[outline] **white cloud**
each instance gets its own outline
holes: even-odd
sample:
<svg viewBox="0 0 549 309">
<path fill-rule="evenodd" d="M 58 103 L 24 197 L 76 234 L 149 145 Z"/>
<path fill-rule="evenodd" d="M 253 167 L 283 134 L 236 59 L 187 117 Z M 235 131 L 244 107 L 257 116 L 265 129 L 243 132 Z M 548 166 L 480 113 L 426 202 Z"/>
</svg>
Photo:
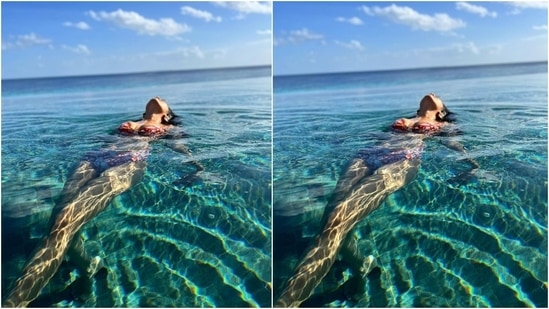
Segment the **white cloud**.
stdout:
<svg viewBox="0 0 549 309">
<path fill-rule="evenodd" d="M 153 36 L 159 35 L 168 37 L 175 36 L 186 32 L 190 32 L 191 28 L 185 24 L 180 24 L 169 18 L 161 18 L 158 20 L 148 19 L 133 11 L 125 11 L 118 9 L 117 11 L 107 12 L 102 11 L 100 12 L 89 11 L 88 14 L 94 19 L 98 21 L 108 21 L 122 28 L 130 29 L 142 34 Z"/>
<path fill-rule="evenodd" d="M 323 36 L 322 35 L 310 32 L 307 28 L 302 28 L 304 29 L 294 30 L 290 31 L 290 35 L 289 37 L 290 41 L 296 42 L 300 41 L 311 40 L 318 40 L 323 38 Z"/>
<path fill-rule="evenodd" d="M 67 27 L 72 27 L 77 28 L 83 30 L 89 30 L 90 28 L 90 26 L 86 23 L 81 21 L 81 22 L 74 23 L 72 22 L 66 22 L 62 24 Z"/>
<path fill-rule="evenodd" d="M 356 40 L 351 40 L 351 41 L 347 43 L 339 41 L 335 40 L 337 41 L 334 41 L 336 44 L 345 48 L 353 50 L 362 51 L 364 50 L 364 48 L 360 42 Z"/>
<path fill-rule="evenodd" d="M 17 38 L 13 41 L 2 42 L 2 50 L 5 50 L 17 47 L 22 48 L 31 47 L 29 46 L 48 44 L 52 41 L 49 39 L 40 37 L 34 33 L 32 31 L 31 33 L 17 36 Z"/>
<path fill-rule="evenodd" d="M 275 46 L 282 45 L 288 43 L 298 43 L 306 41 L 310 41 L 319 40 L 324 44 L 323 40 L 324 36 L 320 34 L 314 33 L 306 28 L 301 28 L 303 29 L 293 30 L 288 33 L 283 33 L 282 37 L 275 38 L 273 43 Z"/>
<path fill-rule="evenodd" d="M 514 9 L 508 14 L 519 14 L 525 9 L 545 9 L 549 8 L 547 2 L 543 1 L 515 1 L 513 2 L 507 2 L 507 4 L 511 5 Z"/>
<path fill-rule="evenodd" d="M 477 14 L 483 17 L 489 16 L 494 18 L 498 16 L 496 12 L 491 12 L 487 9 L 486 8 L 481 6 L 475 5 L 465 2 L 457 2 L 456 5 L 456 9 L 466 11 L 470 13 Z"/>
<path fill-rule="evenodd" d="M 538 26 L 533 26 L 533 29 L 536 30 L 543 30 L 547 31 L 548 30 L 548 26 L 546 25 L 536 25 Z"/>
<path fill-rule="evenodd" d="M 361 19 L 357 17 L 346 18 L 342 17 L 338 17 L 337 16 L 336 21 L 340 22 L 349 23 L 353 25 L 362 25 L 363 23 Z"/>
<path fill-rule="evenodd" d="M 21 35 L 19 36 L 17 41 L 17 45 L 23 46 L 27 46 L 41 44 L 47 44 L 51 42 L 51 40 L 49 39 L 39 37 L 34 33 L 29 33 L 31 34 Z"/>
<path fill-rule="evenodd" d="M 196 9 L 193 8 L 189 6 L 185 6 L 181 7 L 181 14 L 186 15 L 205 20 L 207 22 L 213 21 L 217 22 L 221 22 L 222 18 L 218 16 L 214 16 L 209 12 Z"/>
<path fill-rule="evenodd" d="M 446 46 L 442 46 L 423 49 L 415 49 L 411 52 L 416 56 L 422 55 L 428 57 L 433 57 L 441 55 L 449 56 L 464 55 L 481 55 L 481 49 L 473 42 L 471 41 L 466 43 L 454 43 Z"/>
<path fill-rule="evenodd" d="M 544 9 L 548 8 L 548 3 L 544 1 L 516 1 L 514 2 L 510 2 L 509 4 L 516 7 L 520 8 L 524 8 L 526 9 L 530 8 L 535 9 Z"/>
<path fill-rule="evenodd" d="M 376 6 L 371 8 L 363 5 L 362 10 L 367 14 L 373 16 L 382 16 L 388 18 L 396 23 L 403 24 L 409 26 L 413 29 L 417 29 L 425 31 L 431 31 L 448 32 L 460 28 L 465 27 L 466 23 L 459 19 L 452 18 L 444 13 L 437 13 L 433 15 L 422 14 L 409 7 L 393 5 L 382 8 Z"/>
<path fill-rule="evenodd" d="M 83 54 L 87 55 L 91 54 L 91 52 L 88 47 L 82 44 L 78 44 L 77 46 L 73 47 L 65 45 L 62 45 L 61 47 L 66 50 L 79 54 Z"/>
<path fill-rule="evenodd" d="M 150 54 L 151 53 L 144 54 L 140 54 L 137 56 L 141 59 L 146 59 L 152 57 L 175 57 L 192 58 L 205 59 L 205 54 L 200 47 L 195 45 L 190 47 L 181 47 L 174 50 L 162 51 L 157 52 Z"/>
<path fill-rule="evenodd" d="M 239 1 L 241 2 L 233 1 L 218 1 L 214 2 L 219 6 L 234 10 L 240 14 L 235 18 L 240 19 L 244 18 L 246 14 L 271 14 L 272 10 L 272 2 L 248 1 Z"/>
<path fill-rule="evenodd" d="M 271 35 L 272 32 L 271 29 L 266 29 L 264 30 L 258 30 L 255 32 L 259 35 Z"/>
<path fill-rule="evenodd" d="M 251 41 L 245 42 L 244 44 L 252 46 L 263 45 L 268 45 L 270 48 L 271 44 L 271 39 L 269 38 L 265 39 L 263 39 Z"/>
<path fill-rule="evenodd" d="M 191 47 L 178 49 L 178 54 L 182 55 L 184 57 L 195 57 L 201 59 L 205 58 L 205 55 L 203 51 L 197 46 L 193 46 Z"/>
<path fill-rule="evenodd" d="M 476 46 L 474 42 L 469 42 L 465 44 L 456 44 L 452 46 L 453 49 L 459 53 L 467 53 L 467 52 L 471 53 L 475 55 L 479 55 L 480 53 L 480 49 Z"/>
</svg>

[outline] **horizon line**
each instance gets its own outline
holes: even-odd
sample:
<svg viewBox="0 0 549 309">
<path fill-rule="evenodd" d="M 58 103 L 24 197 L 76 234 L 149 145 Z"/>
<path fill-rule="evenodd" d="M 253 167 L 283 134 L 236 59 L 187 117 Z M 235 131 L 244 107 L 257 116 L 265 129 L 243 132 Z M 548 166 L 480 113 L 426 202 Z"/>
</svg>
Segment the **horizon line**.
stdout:
<svg viewBox="0 0 549 309">
<path fill-rule="evenodd" d="M 488 66 L 512 65 L 529 64 L 544 63 L 548 63 L 548 59 L 544 60 L 525 61 L 513 62 L 489 63 L 480 64 L 458 65 L 437 66 L 423 67 L 394 68 L 388 69 L 361 70 L 351 71 L 332 71 L 309 73 L 303 73 L 281 74 L 273 74 L 273 78 L 276 77 L 293 77 L 304 76 L 319 75 L 342 74 L 365 73 L 392 72 L 397 71 L 427 70 L 436 69 L 459 68 L 477 67 Z"/>
<path fill-rule="evenodd" d="M 274 69 L 272 64 L 260 64 L 258 65 L 228 66 L 228 67 L 201 68 L 168 70 L 148 71 L 123 72 L 74 75 L 41 76 L 29 77 L 1 78 L 1 81 L 22 80 L 44 79 L 67 78 L 96 77 L 105 76 L 115 76 L 139 74 L 151 74 L 164 73 L 187 72 L 206 71 L 223 70 L 247 69 L 258 68 L 268 68 Z M 402 71 L 438 69 L 453 68 L 479 67 L 486 66 L 511 65 L 527 64 L 544 63 L 548 63 L 548 60 L 536 60 L 532 61 L 507 62 L 495 63 L 474 64 L 464 65 L 453 65 L 441 66 L 419 67 L 398 68 L 366 70 L 346 71 L 331 71 L 304 73 L 278 74 L 271 73 L 271 77 L 291 77 L 317 75 L 342 74 L 367 73 Z"/>
<path fill-rule="evenodd" d="M 22 80 L 44 79 L 67 78 L 95 77 L 110 76 L 134 75 L 135 74 L 152 74 L 165 73 L 188 72 L 204 71 L 225 70 L 250 69 L 255 68 L 265 68 L 269 67 L 272 71 L 272 64 L 262 64 L 258 65 L 251 65 L 235 66 L 221 67 L 205 68 L 183 69 L 148 71 L 123 72 L 111 73 L 100 73 L 92 74 L 70 75 L 39 76 L 33 77 L 25 77 L 5 78 L 1 78 L 1 81 Z"/>
</svg>

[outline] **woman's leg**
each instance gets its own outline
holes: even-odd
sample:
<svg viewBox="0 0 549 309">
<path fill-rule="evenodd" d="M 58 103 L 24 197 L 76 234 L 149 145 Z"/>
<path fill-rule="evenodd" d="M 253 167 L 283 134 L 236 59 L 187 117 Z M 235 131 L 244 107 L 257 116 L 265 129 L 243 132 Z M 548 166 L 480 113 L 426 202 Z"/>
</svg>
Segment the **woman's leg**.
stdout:
<svg viewBox="0 0 549 309">
<path fill-rule="evenodd" d="M 341 200 L 348 191 L 350 187 L 351 188 L 362 179 L 367 176 L 371 175 L 371 171 L 362 158 L 356 158 L 351 161 L 345 172 L 340 178 L 337 183 L 333 193 L 333 198 L 332 203 L 335 203 L 335 201 Z"/>
<path fill-rule="evenodd" d="M 72 199 L 84 185 L 86 183 L 93 178 L 98 176 L 98 172 L 89 161 L 82 161 L 76 168 L 67 181 L 66 181 L 61 194 L 62 201 L 67 201 Z"/>
<path fill-rule="evenodd" d="M 351 188 L 347 188 L 347 194 L 344 198 L 335 200 L 336 205 L 329 214 L 323 230 L 316 239 L 315 243 L 298 265 L 295 273 L 289 280 L 286 287 L 275 304 L 278 307 L 297 307 L 311 296 L 314 290 L 328 272 L 334 262 L 341 247 L 352 228 L 380 205 L 387 195 L 397 190 L 412 180 L 415 176 L 420 160 L 405 160 L 381 167 L 370 176 L 364 178 L 359 181 L 355 181 L 356 185 Z"/>
<path fill-rule="evenodd" d="M 98 172 L 89 161 L 81 161 L 66 182 L 60 194 L 60 200 L 56 204 L 52 210 L 49 223 L 48 228 L 51 228 L 55 221 L 55 219 L 59 213 L 64 207 L 66 203 L 67 203 L 74 198 L 82 187 L 90 180 L 98 176 Z"/>
<path fill-rule="evenodd" d="M 43 245 L 39 248 L 23 270 L 23 275 L 15 282 L 15 286 L 3 306 L 16 307 L 24 307 L 37 297 L 42 289 L 54 275 L 61 263 L 75 234 L 79 231 L 82 226 L 93 218 L 111 202 L 113 198 L 125 191 L 139 181 L 144 172 L 145 162 L 130 162 L 123 165 L 114 167 L 102 173 L 99 177 L 88 182 L 75 196 L 73 200 L 68 201 L 57 217 L 50 233 L 44 240 Z"/>
<path fill-rule="evenodd" d="M 371 255 L 365 257 L 360 251 L 358 247 L 358 240 L 353 234 L 349 234 L 342 245 L 340 250 L 340 254 L 343 260 L 350 264 L 352 269 L 363 277 L 367 275 L 376 265 L 376 259 Z"/>
</svg>

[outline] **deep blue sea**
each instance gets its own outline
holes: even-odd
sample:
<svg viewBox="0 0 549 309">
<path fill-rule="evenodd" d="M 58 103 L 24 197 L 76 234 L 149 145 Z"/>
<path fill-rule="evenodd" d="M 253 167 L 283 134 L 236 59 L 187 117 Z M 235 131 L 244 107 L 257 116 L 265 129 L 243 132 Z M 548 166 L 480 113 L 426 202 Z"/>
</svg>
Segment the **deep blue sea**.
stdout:
<svg viewBox="0 0 549 309">
<path fill-rule="evenodd" d="M 183 120 L 182 128 L 189 135 L 181 140 L 192 150 L 194 158 L 204 165 L 206 171 L 191 184 L 178 181 L 192 170 L 189 157 L 173 151 L 161 142 L 153 142 L 144 177 L 138 184 L 119 196 L 100 214 L 84 226 L 77 237 L 82 238 L 88 254 L 102 257 L 106 268 L 90 280 L 80 280 L 84 275 L 69 261 L 64 262 L 57 273 L 31 306 L 50 307 L 232 307 L 271 306 L 271 174 L 272 84 L 270 67 L 247 68 L 96 76 L 2 80 L 2 295 L 6 296 L 10 287 L 20 274 L 25 262 L 47 230 L 49 216 L 69 175 L 86 153 L 108 145 L 120 138 L 114 131 L 123 121 L 140 119 L 149 98 L 161 96 Z"/>
<path fill-rule="evenodd" d="M 379 208 L 357 225 L 353 232 L 361 254 L 376 256 L 379 267 L 368 275 L 364 293 L 356 295 L 357 283 L 350 267 L 344 261 L 336 262 L 315 293 L 303 306 L 327 307 L 548 307 L 547 213 L 548 72 L 547 63 L 517 64 L 375 72 L 365 72 L 274 77 L 273 150 L 273 291 L 275 299 L 308 245 L 319 230 L 324 208 L 346 164 L 359 150 L 382 141 L 390 142 L 392 134 L 388 127 L 397 118 L 414 116 L 421 98 L 430 91 L 438 94 L 456 117 L 460 134 L 452 137 L 434 137 L 426 139 L 419 172 L 414 181 L 388 197 Z M 450 181 L 470 167 L 464 158 L 474 158 L 481 166 L 473 176 L 458 182 Z M 443 145 L 443 138 L 451 138 L 465 146 L 467 154 L 459 153 Z"/>
</svg>

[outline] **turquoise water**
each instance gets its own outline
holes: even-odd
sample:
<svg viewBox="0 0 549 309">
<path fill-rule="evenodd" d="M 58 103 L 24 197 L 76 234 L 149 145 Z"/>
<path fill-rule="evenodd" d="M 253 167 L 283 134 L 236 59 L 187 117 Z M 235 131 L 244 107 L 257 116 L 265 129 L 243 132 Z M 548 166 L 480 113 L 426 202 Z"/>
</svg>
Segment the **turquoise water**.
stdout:
<svg viewBox="0 0 549 309">
<path fill-rule="evenodd" d="M 460 154 L 442 145 L 440 136 L 426 140 L 420 170 L 414 181 L 388 197 L 382 205 L 354 229 L 360 251 L 365 255 L 374 254 L 379 265 L 368 277 L 364 293 L 357 293 L 359 283 L 345 261 L 336 262 L 313 296 L 302 306 L 383 307 L 547 307 L 547 63 L 513 65 L 274 77 L 273 238 L 273 290 L 275 299 L 303 252 L 318 231 L 324 208 L 345 165 L 360 149 L 381 141 L 390 141 L 393 134 L 387 127 L 397 118 L 413 116 L 422 96 L 430 92 L 436 92 L 456 115 L 461 134 L 453 138 L 466 146 L 467 155 Z M 475 158 L 481 166 L 474 177 L 458 182 L 452 180 L 468 168 L 465 157 Z"/>
<path fill-rule="evenodd" d="M 458 183 L 451 180 L 469 167 L 461 155 L 441 145 L 439 137 L 427 140 L 419 174 L 411 184 L 389 196 L 381 207 L 354 229 L 361 253 L 376 255 L 379 267 L 368 276 L 364 293 L 357 293 L 359 283 L 346 262 L 337 262 L 314 294 L 303 306 L 390 307 L 406 306 L 499 307 L 547 307 L 547 63 L 515 65 L 278 77 L 274 79 L 274 132 L 273 183 L 271 187 L 271 80 L 269 68 L 261 68 L 2 81 L 2 292 L 4 296 L 19 275 L 27 258 L 46 231 L 49 215 L 68 176 L 86 152 L 118 141 L 113 131 L 124 120 L 139 118 L 148 99 L 159 94 L 183 120 L 183 129 L 190 135 L 183 140 L 207 171 L 189 187 L 178 181 L 191 170 L 189 158 L 155 142 L 142 181 L 115 199 L 108 208 L 84 227 L 80 234 L 89 253 L 103 257 L 106 267 L 88 282 L 71 261 L 66 261 L 32 306 L 109 307 L 115 306 L 210 307 L 271 306 L 271 231 L 274 235 L 272 284 L 275 298 L 317 230 L 327 201 L 345 164 L 362 148 L 393 137 L 387 126 L 396 118 L 413 115 L 423 94 L 436 91 L 456 115 L 461 134 L 455 137 L 482 166 L 475 176 Z M 273 226 L 271 230 L 271 188 L 273 192 Z"/>
<path fill-rule="evenodd" d="M 153 143 L 144 177 L 137 185 L 116 198 L 105 210 L 83 227 L 80 235 L 89 254 L 102 256 L 106 267 L 88 283 L 70 261 L 65 262 L 37 300 L 31 306 L 116 307 L 234 307 L 271 306 L 271 71 L 269 67 L 157 73 L 2 81 L 2 292 L 4 296 L 19 275 L 27 258 L 47 230 L 49 215 L 67 178 L 86 152 L 114 143 L 121 138 L 112 132 L 123 121 L 141 118 L 147 100 L 157 95 L 165 99 L 183 120 L 182 128 L 189 135 L 184 142 L 206 169 L 202 177 L 188 186 L 178 180 L 194 170 L 187 156 L 175 152 L 160 142 Z"/>
</svg>

